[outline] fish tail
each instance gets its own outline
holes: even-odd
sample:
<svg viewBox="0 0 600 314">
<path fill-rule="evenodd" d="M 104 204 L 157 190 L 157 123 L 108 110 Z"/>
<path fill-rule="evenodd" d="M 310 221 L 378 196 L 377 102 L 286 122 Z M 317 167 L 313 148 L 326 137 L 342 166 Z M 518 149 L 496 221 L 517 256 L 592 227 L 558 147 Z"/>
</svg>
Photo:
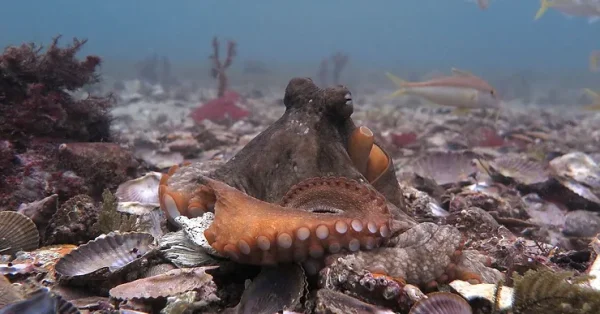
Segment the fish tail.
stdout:
<svg viewBox="0 0 600 314">
<path fill-rule="evenodd" d="M 593 100 L 593 104 L 591 105 L 584 106 L 583 109 L 589 111 L 600 111 L 600 94 L 590 89 L 587 88 L 583 91 Z"/>
<path fill-rule="evenodd" d="M 592 53 L 590 57 L 590 71 L 594 72 L 599 70 L 600 68 L 599 69 L 600 63 L 599 65 L 600 59 L 600 53 Z"/>
<path fill-rule="evenodd" d="M 542 17 L 551 5 L 550 1 L 548 0 L 540 0 L 540 7 L 535 16 L 534 20 L 537 20 Z"/>
<path fill-rule="evenodd" d="M 399 89 L 390 95 L 388 96 L 391 98 L 400 96 L 406 93 L 405 84 L 408 82 L 388 72 L 385 72 L 386 76 L 396 84 L 399 88 Z"/>
</svg>

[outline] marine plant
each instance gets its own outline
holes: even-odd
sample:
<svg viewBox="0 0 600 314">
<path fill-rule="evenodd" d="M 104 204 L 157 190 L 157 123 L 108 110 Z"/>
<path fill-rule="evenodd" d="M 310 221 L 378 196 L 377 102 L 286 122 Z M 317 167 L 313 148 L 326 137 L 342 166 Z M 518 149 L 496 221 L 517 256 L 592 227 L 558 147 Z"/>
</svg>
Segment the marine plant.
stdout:
<svg viewBox="0 0 600 314">
<path fill-rule="evenodd" d="M 212 42 L 213 50 L 213 54 L 209 57 L 212 63 L 211 72 L 212 77 L 218 80 L 218 96 L 219 98 L 224 96 L 228 85 L 228 79 L 226 75 L 226 71 L 232 64 L 234 58 L 236 54 L 236 43 L 233 41 L 228 41 L 227 46 L 227 55 L 225 60 L 221 63 L 220 56 L 219 51 L 220 51 L 218 38 L 214 37 Z"/>
<path fill-rule="evenodd" d="M 103 234 L 107 234 L 113 231 L 117 230 L 121 232 L 131 232 L 136 231 L 144 227 L 142 224 L 138 223 L 136 217 L 124 214 L 117 211 L 118 201 L 116 196 L 107 189 L 105 189 L 102 195 L 103 200 L 102 203 L 102 208 L 99 213 L 98 220 L 94 227 Z"/>
<path fill-rule="evenodd" d="M 81 185 L 81 180 L 57 166 L 57 145 L 67 142 L 105 142 L 111 140 L 110 129 L 111 118 L 109 111 L 113 103 L 112 95 L 101 97 L 89 95 L 85 97 L 75 97 L 74 92 L 86 86 L 99 82 L 100 77 L 96 70 L 101 63 L 99 56 L 91 55 L 81 60 L 75 58 L 87 41 L 74 38 L 71 44 L 65 47 L 59 47 L 60 36 L 56 36 L 45 50 L 43 46 L 32 43 L 6 47 L 0 58 L 0 169 L 0 207 L 14 208 L 18 203 L 35 201 L 53 193 L 59 193 L 62 200 L 85 191 L 66 191 Z"/>
<path fill-rule="evenodd" d="M 55 139 L 88 142 L 105 141 L 110 138 L 109 128 L 111 119 L 108 111 L 112 104 L 112 98 L 89 96 L 84 99 L 75 99 L 70 93 L 86 85 L 99 82 L 99 75 L 95 72 L 102 60 L 97 56 L 87 56 L 82 62 L 74 58 L 86 42 L 86 40 L 73 39 L 73 43 L 65 48 L 59 48 L 58 43 L 60 36 L 56 36 L 44 52 L 43 47 L 32 43 L 6 47 L 0 59 L 0 137 L 9 140 L 18 145 L 26 145 L 27 141 L 37 138 Z"/>
<path fill-rule="evenodd" d="M 564 314 L 575 313 L 600 313 L 600 291 L 593 289 L 582 284 L 589 280 L 589 276 L 574 276 L 573 272 L 564 271 L 556 272 L 548 270 L 543 270 L 539 271 L 529 270 L 522 276 L 516 273 L 513 275 L 514 287 L 513 304 L 509 313 L 521 314 L 530 313 Z M 501 289 L 500 284 L 497 289 Z M 496 297 L 500 294 L 496 292 Z"/>
</svg>

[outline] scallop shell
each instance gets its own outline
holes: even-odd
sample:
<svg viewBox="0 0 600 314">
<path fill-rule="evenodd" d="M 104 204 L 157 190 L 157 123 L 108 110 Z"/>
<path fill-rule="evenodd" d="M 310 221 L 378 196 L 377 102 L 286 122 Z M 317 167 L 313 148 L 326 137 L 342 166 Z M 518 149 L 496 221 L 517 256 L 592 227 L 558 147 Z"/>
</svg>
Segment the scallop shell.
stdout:
<svg viewBox="0 0 600 314">
<path fill-rule="evenodd" d="M 589 201 L 600 204 L 600 168 L 597 163 L 584 153 L 578 152 L 573 152 L 556 158 L 550 161 L 550 169 L 553 176 L 565 187 Z"/>
<path fill-rule="evenodd" d="M 80 312 L 73 304 L 67 301 L 57 294 L 50 291 L 46 288 L 42 288 L 32 293 L 31 293 L 27 299 L 10 304 L 2 309 L 2 313 L 49 313 L 72 314 L 79 314 Z"/>
<path fill-rule="evenodd" d="M 22 297 L 19 292 L 4 275 L 0 275 L 0 309 L 1 309 L 8 304 L 16 302 L 22 300 Z"/>
<path fill-rule="evenodd" d="M 550 178 L 544 166 L 537 162 L 518 156 L 503 156 L 489 162 L 491 168 L 490 170 L 504 177 L 512 179 L 520 184 L 531 185 L 545 182 Z"/>
<path fill-rule="evenodd" d="M 201 289 L 205 291 L 209 290 L 215 292 L 217 288 L 211 275 L 206 273 L 206 270 L 218 268 L 214 266 L 212 267 L 203 267 L 174 269 L 162 274 L 137 280 L 119 285 L 109 291 L 110 296 L 114 298 L 127 300 L 134 299 L 147 299 L 164 298 L 181 294 L 188 291 Z"/>
<path fill-rule="evenodd" d="M 108 270 L 109 273 L 113 273 L 131 264 L 154 249 L 154 237 L 146 233 L 133 233 L 115 234 L 108 235 L 91 241 L 79 247 L 63 257 L 56 263 L 55 268 L 56 273 L 62 277 L 74 277 L 90 275 L 102 270 Z"/>
<path fill-rule="evenodd" d="M 476 154 L 468 152 L 435 152 L 419 158 L 414 161 L 411 166 L 412 170 L 413 171 L 420 176 L 430 178 L 440 185 L 444 185 L 468 181 L 469 177 L 476 173 L 477 169 L 473 161 L 476 156 Z"/>
<path fill-rule="evenodd" d="M 150 172 L 136 179 L 130 180 L 123 183 L 119 186 L 115 194 L 118 198 L 120 202 L 138 202 L 144 204 L 159 204 L 158 191 L 159 185 L 162 175 L 160 172 Z"/>
<path fill-rule="evenodd" d="M 33 221 L 26 216 L 17 212 L 7 211 L 2 211 L 0 214 L 0 254 L 8 254 L 12 255 L 19 251 L 29 251 L 38 248 L 39 244 L 39 232 Z"/>
<path fill-rule="evenodd" d="M 472 314 L 473 312 L 471 307 L 468 302 L 461 297 L 455 294 L 447 292 L 437 292 L 428 294 L 426 298 L 420 300 L 410 310 L 409 314 Z"/>
</svg>

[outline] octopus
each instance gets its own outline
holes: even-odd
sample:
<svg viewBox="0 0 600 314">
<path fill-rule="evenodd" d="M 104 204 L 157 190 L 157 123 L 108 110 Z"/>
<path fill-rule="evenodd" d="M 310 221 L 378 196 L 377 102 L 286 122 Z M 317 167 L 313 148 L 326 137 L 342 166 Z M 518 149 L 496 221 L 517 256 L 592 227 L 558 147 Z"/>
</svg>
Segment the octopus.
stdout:
<svg viewBox="0 0 600 314">
<path fill-rule="evenodd" d="M 431 262 L 422 264 L 436 269 L 423 268 L 428 277 L 447 278 L 442 274 L 456 257 L 460 244 L 454 236 L 451 241 L 438 241 L 427 247 L 429 256 L 408 255 L 398 257 L 396 252 L 382 249 L 406 240 L 398 237 L 408 230 L 420 227 L 407 213 L 399 184 L 396 178 L 392 159 L 375 139 L 373 131 L 364 126 L 356 126 L 351 118 L 353 111 L 352 95 L 346 87 L 339 86 L 320 89 L 309 78 L 293 78 L 285 89 L 284 104 L 286 109 L 282 117 L 253 139 L 233 157 L 218 169 L 207 173 L 199 163 L 172 168 L 162 177 L 159 189 L 160 206 L 172 222 L 177 216 L 198 217 L 208 212 L 214 213 L 214 220 L 204 232 L 207 241 L 216 252 L 239 263 L 258 265 L 270 265 L 311 260 L 324 260 L 328 256 L 339 254 L 359 254 L 354 257 L 354 264 L 361 265 L 368 261 L 380 261 L 373 271 L 383 271 L 396 265 L 424 262 L 430 256 Z M 408 274 L 400 269 L 390 273 L 400 276 Z M 431 230 L 426 227 L 420 234 Z"/>
</svg>

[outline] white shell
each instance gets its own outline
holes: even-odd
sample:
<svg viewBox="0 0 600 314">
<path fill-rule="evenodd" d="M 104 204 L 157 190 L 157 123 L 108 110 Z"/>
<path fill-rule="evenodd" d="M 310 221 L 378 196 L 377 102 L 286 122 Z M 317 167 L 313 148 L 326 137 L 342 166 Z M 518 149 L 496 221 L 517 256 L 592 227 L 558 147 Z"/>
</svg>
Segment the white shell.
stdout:
<svg viewBox="0 0 600 314">
<path fill-rule="evenodd" d="M 473 285 L 468 282 L 459 280 L 455 280 L 449 284 L 453 289 L 467 300 L 471 300 L 481 298 L 485 299 L 494 304 L 494 293 L 496 284 L 479 284 Z M 504 310 L 512 308 L 514 291 L 511 287 L 502 286 L 500 294 L 500 301 L 498 302 L 499 310 Z"/>
<path fill-rule="evenodd" d="M 160 172 L 150 172 L 139 178 L 127 181 L 121 184 L 118 188 L 115 194 L 118 198 L 120 202 L 137 202 L 145 204 L 158 204 L 159 202 L 158 191 L 160 182 L 162 175 Z"/>
</svg>

